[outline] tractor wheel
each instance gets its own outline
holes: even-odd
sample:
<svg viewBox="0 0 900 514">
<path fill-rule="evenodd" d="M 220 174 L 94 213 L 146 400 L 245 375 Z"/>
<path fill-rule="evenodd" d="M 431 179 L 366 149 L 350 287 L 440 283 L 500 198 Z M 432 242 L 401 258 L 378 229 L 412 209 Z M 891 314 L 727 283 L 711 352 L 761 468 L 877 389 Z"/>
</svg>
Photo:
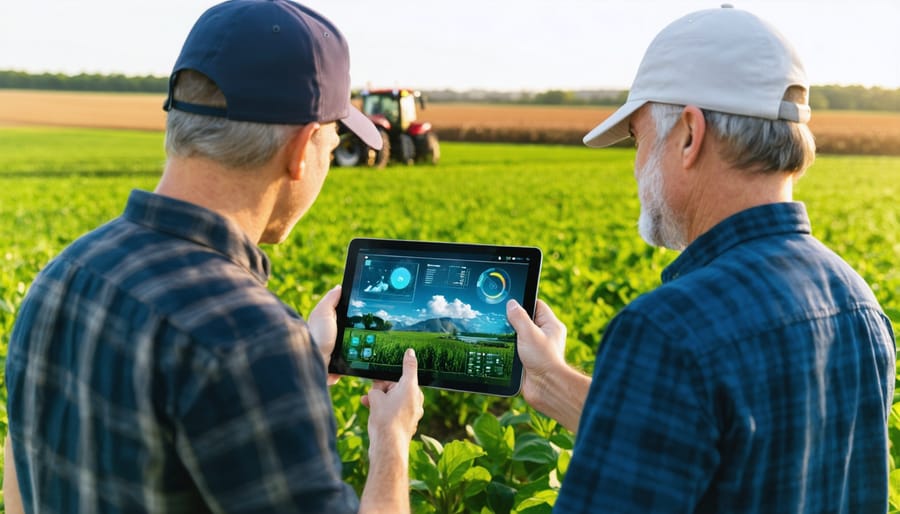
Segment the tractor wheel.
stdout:
<svg viewBox="0 0 900 514">
<path fill-rule="evenodd" d="M 407 134 L 400 134 L 398 141 L 398 148 L 395 149 L 396 153 L 395 158 L 399 163 L 406 165 L 410 165 L 415 162 L 416 152 L 415 144 L 413 138 Z"/>
<path fill-rule="evenodd" d="M 428 132 L 417 140 L 418 145 L 416 158 L 417 162 L 429 164 L 433 165 L 438 163 L 440 158 L 440 151 L 439 142 L 436 134 L 432 132 Z"/>
<path fill-rule="evenodd" d="M 340 135 L 340 142 L 333 152 L 333 160 L 336 166 L 347 167 L 356 166 L 363 162 L 367 159 L 368 147 L 359 139 L 353 134 L 349 132 Z"/>
<path fill-rule="evenodd" d="M 381 150 L 377 150 L 369 149 L 369 157 L 367 161 L 367 165 L 377 168 L 384 168 L 387 164 L 390 158 L 391 150 L 390 138 L 388 132 L 382 129 L 378 129 L 381 136 L 383 145 Z"/>
</svg>

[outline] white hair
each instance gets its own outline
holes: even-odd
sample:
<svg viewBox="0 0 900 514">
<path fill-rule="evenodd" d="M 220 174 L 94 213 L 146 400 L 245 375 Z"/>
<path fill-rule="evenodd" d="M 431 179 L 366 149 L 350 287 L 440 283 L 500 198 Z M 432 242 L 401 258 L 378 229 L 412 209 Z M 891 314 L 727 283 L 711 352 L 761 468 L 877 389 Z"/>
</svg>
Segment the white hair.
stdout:
<svg viewBox="0 0 900 514">
<path fill-rule="evenodd" d="M 224 118 L 194 114 L 173 109 L 168 112 L 166 129 L 165 148 L 168 156 L 189 157 L 204 157 L 231 169 L 250 169 L 261 166 L 270 160 L 301 127 L 297 126 L 236 121 Z M 174 99 L 203 105 L 226 107 L 226 99 L 217 85 L 204 75 L 192 70 L 185 70 L 178 73 L 173 93 Z"/>
<path fill-rule="evenodd" d="M 724 160 L 739 169 L 764 173 L 789 172 L 803 172 L 814 162 L 816 149 L 814 137 L 806 124 L 780 120 L 774 120 L 745 116 L 728 114 L 704 109 L 703 114 L 711 134 L 721 142 L 720 155 Z M 657 103 L 651 103 L 650 113 L 656 124 L 657 142 L 664 140 L 674 126 L 685 106 Z M 785 99 L 791 101 L 804 101 L 805 90 L 798 87 L 790 87 L 785 95 Z"/>
</svg>

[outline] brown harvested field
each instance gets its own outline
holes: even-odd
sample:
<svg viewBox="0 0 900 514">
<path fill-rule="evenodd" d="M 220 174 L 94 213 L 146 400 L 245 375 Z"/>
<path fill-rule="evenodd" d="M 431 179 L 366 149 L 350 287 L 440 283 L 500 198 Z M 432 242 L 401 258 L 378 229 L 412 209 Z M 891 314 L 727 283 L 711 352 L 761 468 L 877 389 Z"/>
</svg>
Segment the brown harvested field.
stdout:
<svg viewBox="0 0 900 514">
<path fill-rule="evenodd" d="M 448 126 L 465 126 L 470 125 L 508 127 L 534 126 L 549 129 L 569 129 L 588 130 L 612 113 L 616 109 L 603 107 L 566 107 L 544 106 L 511 105 L 457 104 L 433 104 L 427 104 L 427 109 L 421 113 L 425 119 Z"/>
<path fill-rule="evenodd" d="M 118 93 L 100 93 L 10 90 L 0 90 L 0 125 L 29 125 L 118 128 L 149 130 L 164 130 L 165 113 L 162 109 L 164 95 Z"/>
<path fill-rule="evenodd" d="M 611 108 L 462 104 L 432 104 L 422 114 L 423 118 L 432 122 L 441 137 L 446 140 L 579 144 L 584 134 L 612 112 Z M 165 115 L 161 108 L 165 95 L 143 94 L 59 92 L 0 90 L 0 125 L 41 125 L 140 129 L 145 130 L 160 130 L 164 129 Z M 814 112 L 810 127 L 816 135 L 818 146 L 823 153 L 856 153 L 900 155 L 900 113 L 884 113 L 825 111 Z"/>
<path fill-rule="evenodd" d="M 601 107 L 570 107 L 458 104 L 430 104 L 422 117 L 432 122 L 441 135 L 446 139 L 482 141 L 502 141 L 567 144 L 579 144 L 583 135 L 612 113 L 614 109 Z M 850 153 L 900 155 L 900 113 L 875 112 L 824 111 L 813 113 L 810 127 L 815 135 L 819 151 L 823 153 Z"/>
</svg>

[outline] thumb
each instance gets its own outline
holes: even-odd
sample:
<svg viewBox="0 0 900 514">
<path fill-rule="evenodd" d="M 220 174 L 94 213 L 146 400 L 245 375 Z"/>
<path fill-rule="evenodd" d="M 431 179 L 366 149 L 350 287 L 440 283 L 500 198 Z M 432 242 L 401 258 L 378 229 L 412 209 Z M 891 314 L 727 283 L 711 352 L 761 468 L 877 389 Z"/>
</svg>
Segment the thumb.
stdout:
<svg viewBox="0 0 900 514">
<path fill-rule="evenodd" d="M 521 333 L 536 329 L 537 328 L 525 309 L 515 300 L 510 300 L 507 304 L 507 319 L 517 333 Z"/>
<path fill-rule="evenodd" d="M 514 300 L 510 300 L 507 304 L 507 318 L 517 334 L 517 338 L 520 343 L 530 344 L 536 341 L 540 341 L 546 339 L 547 335 L 542 326 L 538 326 L 530 317 L 527 311 L 519 304 Z M 538 309 L 540 310 L 542 306 L 538 303 Z"/>
<path fill-rule="evenodd" d="M 418 365 L 416 356 L 413 348 L 408 348 L 404 354 L 403 363 L 402 379 L 404 379 L 411 383 L 412 386 L 417 387 L 418 383 L 417 369 Z"/>
</svg>

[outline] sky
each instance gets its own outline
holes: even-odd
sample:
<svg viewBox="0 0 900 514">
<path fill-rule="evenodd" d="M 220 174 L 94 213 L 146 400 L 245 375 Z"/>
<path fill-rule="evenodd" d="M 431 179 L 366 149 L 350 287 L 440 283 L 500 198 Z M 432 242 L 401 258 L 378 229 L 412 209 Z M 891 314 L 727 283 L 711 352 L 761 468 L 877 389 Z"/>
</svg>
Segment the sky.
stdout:
<svg viewBox="0 0 900 514">
<path fill-rule="evenodd" d="M 376 256 L 357 266 L 358 279 L 352 288 L 348 313 L 350 317 L 371 313 L 394 324 L 395 328 L 409 327 L 423 321 L 438 318 L 452 318 L 466 331 L 501 334 L 511 332 L 506 315 L 506 300 L 512 298 L 523 302 L 527 265 L 509 263 L 498 265 L 492 262 L 437 259 L 417 259 Z"/>
<path fill-rule="evenodd" d="M 330 18 L 348 38 L 351 55 L 351 77 L 354 87 L 413 87 L 425 89 L 485 89 L 511 91 L 540 91 L 548 89 L 628 89 L 645 50 L 656 33 L 673 20 L 695 10 L 718 7 L 722 2 L 697 0 L 308 0 L 302 2 Z M 167 76 L 195 19 L 216 2 L 199 0 L 51 0 L 39 2 L 9 0 L 0 5 L 0 68 L 33 72 L 150 74 Z M 875 86 L 900 89 L 900 0 L 732 0 L 734 7 L 751 11 L 775 25 L 793 43 L 804 60 L 810 83 Z"/>
</svg>

